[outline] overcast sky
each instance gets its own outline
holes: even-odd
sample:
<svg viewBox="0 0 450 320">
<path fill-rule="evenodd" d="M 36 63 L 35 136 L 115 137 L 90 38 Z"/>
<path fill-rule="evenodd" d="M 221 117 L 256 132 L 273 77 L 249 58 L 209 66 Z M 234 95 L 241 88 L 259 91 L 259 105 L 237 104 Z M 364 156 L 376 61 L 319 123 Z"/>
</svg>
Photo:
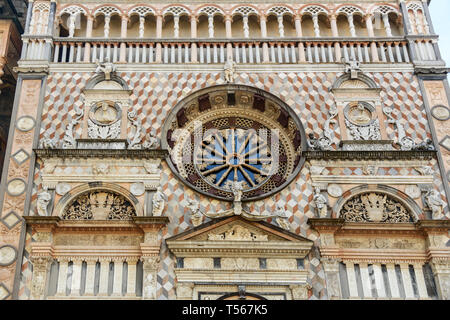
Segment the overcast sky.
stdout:
<svg viewBox="0 0 450 320">
<path fill-rule="evenodd" d="M 432 22 L 436 33 L 440 36 L 439 41 L 439 45 L 442 57 L 446 62 L 448 67 L 450 64 L 450 0 L 432 0 L 430 6 L 430 13 L 432 18 Z"/>
</svg>

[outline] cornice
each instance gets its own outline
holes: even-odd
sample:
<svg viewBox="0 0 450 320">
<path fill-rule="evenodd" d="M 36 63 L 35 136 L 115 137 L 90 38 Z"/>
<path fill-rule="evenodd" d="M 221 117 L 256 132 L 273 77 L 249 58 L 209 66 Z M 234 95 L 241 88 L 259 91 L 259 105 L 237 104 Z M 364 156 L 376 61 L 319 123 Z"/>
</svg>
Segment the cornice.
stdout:
<svg viewBox="0 0 450 320">
<path fill-rule="evenodd" d="M 103 158 L 122 158 L 145 159 L 165 159 L 168 154 L 168 150 L 158 149 L 145 150 L 133 149 L 127 149 L 121 150 L 117 149 L 33 149 L 37 156 L 41 158 L 94 158 L 98 157 Z"/>
<path fill-rule="evenodd" d="M 310 159 L 319 160 L 325 159 L 330 160 L 430 160 L 436 157 L 436 151 L 398 151 L 395 150 L 391 151 L 303 151 L 301 155 L 307 158 L 305 159 L 312 160 Z"/>
</svg>

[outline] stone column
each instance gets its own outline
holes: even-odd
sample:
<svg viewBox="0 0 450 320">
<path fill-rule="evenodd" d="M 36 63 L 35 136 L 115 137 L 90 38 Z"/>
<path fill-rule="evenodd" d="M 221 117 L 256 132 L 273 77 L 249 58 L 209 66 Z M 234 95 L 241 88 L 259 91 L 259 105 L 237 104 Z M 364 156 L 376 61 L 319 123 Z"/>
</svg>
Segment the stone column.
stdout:
<svg viewBox="0 0 450 320">
<path fill-rule="evenodd" d="M 330 17 L 330 21 L 332 33 L 333 38 L 334 37 L 339 37 L 339 34 L 337 24 L 337 16 L 334 14 L 333 13 Z M 335 52 L 335 59 L 337 63 L 339 63 L 341 59 L 341 47 L 339 42 L 335 42 L 334 44 Z"/>
<path fill-rule="evenodd" d="M 431 264 L 432 269 L 440 299 L 445 300 L 450 300 L 450 259 L 432 259 Z"/>
<path fill-rule="evenodd" d="M 56 8 L 56 4 L 55 0 L 52 0 L 50 4 L 50 10 L 48 18 L 48 21 L 47 34 L 52 35 L 53 35 L 54 27 L 55 16 Z"/>
<path fill-rule="evenodd" d="M 159 13 L 156 17 L 156 37 L 159 39 L 161 39 L 162 35 L 162 28 L 163 16 L 160 14 Z M 156 47 L 155 62 L 157 63 L 161 63 L 162 61 L 162 47 L 160 42 L 158 42 L 157 44 L 156 42 Z"/>
<path fill-rule="evenodd" d="M 339 274 L 339 259 L 329 258 L 324 257 L 321 262 L 324 268 L 327 288 L 328 294 L 328 299 L 341 299 L 341 290 Z"/>
<path fill-rule="evenodd" d="M 137 264 L 138 258 L 127 258 L 128 269 L 127 282 L 127 290 L 126 295 L 129 296 L 136 296 L 136 276 Z"/>
<path fill-rule="evenodd" d="M 373 14 L 367 14 L 366 16 L 365 14 L 366 25 L 368 32 L 368 36 L 369 38 L 373 38 L 375 36 L 374 33 L 373 23 L 372 22 Z M 372 58 L 373 61 L 371 62 L 377 62 L 379 61 L 378 57 L 378 53 L 376 43 L 372 41 L 370 45 Z"/>
<path fill-rule="evenodd" d="M 36 300 L 44 300 L 46 293 L 47 274 L 48 274 L 51 263 L 52 260 L 50 256 L 45 256 L 41 257 L 30 257 L 33 264 L 33 271 L 31 289 L 31 299 Z"/>
<path fill-rule="evenodd" d="M 307 300 L 309 297 L 308 292 L 313 288 L 308 284 L 297 284 L 295 285 L 290 285 L 289 287 L 291 291 L 293 301 L 294 300 Z"/>
<path fill-rule="evenodd" d="M 260 21 L 261 37 L 263 38 L 267 38 L 267 25 L 266 27 L 267 18 L 265 15 L 261 15 L 260 17 Z M 262 41 L 263 57 L 263 63 L 269 63 L 270 59 L 269 58 L 269 51 L 268 44 L 265 40 L 263 43 Z"/>
<path fill-rule="evenodd" d="M 99 259 L 100 263 L 100 276 L 98 296 L 107 296 L 108 294 L 108 286 L 109 270 L 110 258 L 103 258 L 103 257 Z"/>
<path fill-rule="evenodd" d="M 232 16 L 230 15 L 226 15 L 224 18 L 225 22 L 226 32 L 226 37 L 231 40 L 232 38 L 232 30 L 231 26 L 232 20 Z M 233 57 L 233 52 L 232 43 L 228 42 L 226 48 L 226 60 Z"/>
<path fill-rule="evenodd" d="M 94 18 L 92 15 L 88 15 L 87 18 L 86 34 L 86 38 L 91 38 L 92 36 L 93 24 Z M 86 42 L 85 45 L 84 58 L 84 62 L 90 62 L 91 45 L 90 42 Z"/>
<path fill-rule="evenodd" d="M 56 297 L 57 296 L 66 296 L 67 280 L 67 276 L 69 259 L 64 257 L 60 258 L 58 258 L 59 264 L 58 280 Z"/>
<path fill-rule="evenodd" d="M 194 284 L 192 283 L 177 283 L 176 288 L 177 301 L 178 300 L 192 300 L 193 298 L 193 294 Z"/>
<path fill-rule="evenodd" d="M 296 15 L 294 19 L 295 26 L 296 32 L 296 36 L 300 38 L 301 37 L 303 36 L 302 31 L 301 21 L 302 19 L 301 15 Z"/>
<path fill-rule="evenodd" d="M 197 37 L 197 29 L 198 17 L 194 15 L 192 15 L 191 17 L 190 15 L 191 33 L 191 37 L 192 39 L 196 39 Z M 191 44 L 191 62 L 193 63 L 197 63 L 197 43 L 193 42 Z"/>
<path fill-rule="evenodd" d="M 94 290 L 95 272 L 96 260 L 95 260 L 91 258 L 86 260 L 87 265 L 86 272 L 86 280 L 84 296 L 93 296 L 94 294 Z"/>
<path fill-rule="evenodd" d="M 32 19 L 33 9 L 34 0 L 29 0 L 28 6 L 27 9 L 26 24 L 25 22 L 24 34 L 28 34 L 29 32 L 30 27 L 30 23 Z"/>
<path fill-rule="evenodd" d="M 127 29 L 128 17 L 125 15 L 123 15 L 121 21 L 121 38 L 124 39 L 127 37 Z M 120 45 L 120 60 L 118 61 L 125 63 L 126 61 L 126 44 L 125 42 L 121 42 Z"/>
</svg>

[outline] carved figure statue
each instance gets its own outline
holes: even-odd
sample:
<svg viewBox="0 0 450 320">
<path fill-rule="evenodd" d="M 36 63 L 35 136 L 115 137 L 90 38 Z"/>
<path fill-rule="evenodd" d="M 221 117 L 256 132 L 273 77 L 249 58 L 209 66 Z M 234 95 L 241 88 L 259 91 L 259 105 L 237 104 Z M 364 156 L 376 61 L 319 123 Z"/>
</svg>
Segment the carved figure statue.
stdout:
<svg viewBox="0 0 450 320">
<path fill-rule="evenodd" d="M 162 191 L 162 187 L 158 187 L 152 199 L 153 208 L 152 211 L 152 215 L 155 216 L 161 216 L 164 208 L 165 202 L 165 196 Z"/>
<path fill-rule="evenodd" d="M 44 190 L 38 194 L 37 199 L 37 211 L 39 216 L 48 216 L 48 206 L 51 200 L 51 194 L 47 191 L 47 187 L 44 187 Z"/>
<path fill-rule="evenodd" d="M 432 213 L 432 219 L 436 219 L 434 220 L 441 219 L 443 216 L 443 202 L 441 198 L 440 194 L 437 190 L 431 189 L 426 193 L 425 198 L 425 202 L 427 206 L 431 209 Z"/>
<path fill-rule="evenodd" d="M 431 139 L 426 139 L 426 140 L 416 145 L 413 149 L 414 150 L 423 151 L 427 151 L 431 150 L 431 151 L 435 150 L 433 143 Z"/>
<path fill-rule="evenodd" d="M 55 149 L 57 146 L 56 139 L 55 139 L 56 137 L 53 139 L 50 138 L 48 133 L 46 132 L 44 135 L 44 137 L 41 142 L 41 147 L 44 149 Z"/>
<path fill-rule="evenodd" d="M 275 213 L 276 217 L 276 221 L 280 227 L 286 230 L 288 230 L 290 229 L 288 221 L 288 218 L 289 216 L 285 209 L 285 207 L 277 203 Z"/>
<path fill-rule="evenodd" d="M 321 195 L 320 188 L 318 187 L 315 188 L 315 193 L 313 199 L 314 202 L 316 207 L 317 212 L 320 218 L 326 218 L 327 214 L 327 201 L 324 195 L 322 193 Z"/>
<path fill-rule="evenodd" d="M 236 64 L 230 56 L 224 66 L 225 77 L 225 81 L 228 83 L 233 83 L 234 81 L 235 75 L 236 69 L 235 71 Z"/>
<path fill-rule="evenodd" d="M 358 72 L 362 71 L 361 70 L 360 65 L 361 65 L 359 61 L 355 60 L 345 61 L 343 57 L 342 61 L 345 63 L 345 73 L 350 73 L 351 80 L 352 79 L 357 79 L 358 77 Z"/>
<path fill-rule="evenodd" d="M 160 144 L 160 141 L 158 137 L 152 133 L 148 133 L 146 136 L 146 140 L 142 145 L 143 149 L 154 149 L 159 148 Z"/>
<path fill-rule="evenodd" d="M 200 210 L 200 207 L 199 202 L 193 199 L 188 199 L 188 208 L 190 209 L 191 213 L 191 219 L 192 223 L 194 226 L 195 227 L 199 226 L 203 221 L 203 215 Z"/>
<path fill-rule="evenodd" d="M 105 77 L 105 80 L 110 80 L 111 78 L 112 73 L 116 72 L 116 67 L 113 63 L 109 62 L 109 59 L 107 58 L 105 63 L 101 64 L 98 60 L 96 61 L 97 67 L 95 71 L 95 73 L 104 73 Z"/>
</svg>

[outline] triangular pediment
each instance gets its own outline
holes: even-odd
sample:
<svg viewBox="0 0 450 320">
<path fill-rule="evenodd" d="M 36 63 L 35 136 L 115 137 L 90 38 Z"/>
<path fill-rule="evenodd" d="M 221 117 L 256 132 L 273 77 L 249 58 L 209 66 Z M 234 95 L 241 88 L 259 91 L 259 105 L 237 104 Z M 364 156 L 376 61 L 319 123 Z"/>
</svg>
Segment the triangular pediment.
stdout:
<svg viewBox="0 0 450 320">
<path fill-rule="evenodd" d="M 281 228 L 266 222 L 259 222 L 249 221 L 239 216 L 235 216 L 233 217 L 215 220 L 192 229 L 170 238 L 166 241 L 184 240 L 182 241 L 233 241 L 240 242 L 244 241 L 259 242 L 269 242 L 273 241 L 277 242 L 281 241 L 308 242 L 313 242 L 310 240 L 285 230 Z"/>
</svg>

